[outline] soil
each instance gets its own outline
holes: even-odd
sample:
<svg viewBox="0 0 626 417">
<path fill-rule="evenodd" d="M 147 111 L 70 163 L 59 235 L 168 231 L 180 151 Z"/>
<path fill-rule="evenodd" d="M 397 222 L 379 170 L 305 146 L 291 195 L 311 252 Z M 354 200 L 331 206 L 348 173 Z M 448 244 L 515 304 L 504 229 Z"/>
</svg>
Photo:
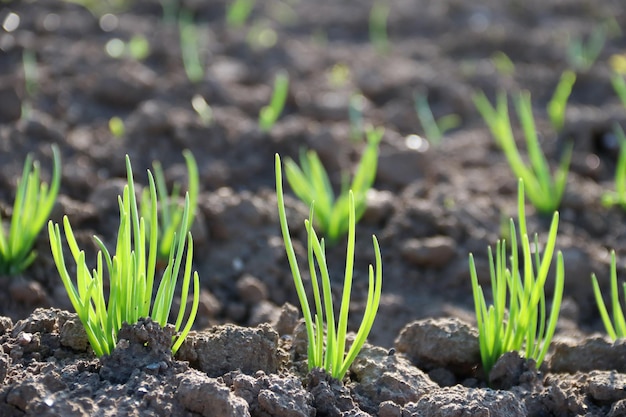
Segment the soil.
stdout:
<svg viewBox="0 0 626 417">
<path fill-rule="evenodd" d="M 592 295 L 590 275 L 595 272 L 606 295 L 609 287 L 609 248 L 617 251 L 619 275 L 626 273 L 625 212 L 601 205 L 601 195 L 612 189 L 618 148 L 612 134 L 613 124 L 626 122 L 626 112 L 611 87 L 611 58 L 626 51 L 626 34 L 611 32 L 595 64 L 579 72 L 567 110 L 564 130 L 556 135 L 549 125 L 544 109 L 562 72 L 572 66 L 567 53 L 569 39 L 588 39 L 596 28 L 612 19 L 626 31 L 626 4 L 621 0 L 504 1 L 500 0 L 389 0 L 389 44 L 384 52 L 369 41 L 368 24 L 372 1 L 280 0 L 258 1 L 245 27 L 229 27 L 224 20 L 227 1 L 180 1 L 178 6 L 194 13 L 205 75 L 195 83 L 186 78 L 176 24 L 164 18 L 160 1 L 122 1 L 122 9 L 90 9 L 60 0 L 3 1 L 0 5 L 0 212 L 5 220 L 10 214 L 16 186 L 27 152 L 35 155 L 49 179 L 52 142 L 60 146 L 63 163 L 61 192 L 51 218 L 58 223 L 66 213 L 89 260 L 95 260 L 94 234 L 112 246 L 118 224 L 117 197 L 125 181 L 124 153 L 130 155 L 137 184 L 147 184 L 145 170 L 159 159 L 170 183 L 187 181 L 182 151 L 190 148 L 198 162 L 202 187 L 194 230 L 194 262 L 202 284 L 200 311 L 193 332 L 173 359 L 169 350 L 172 331 L 147 320 L 121 330 L 118 346 L 109 358 L 95 359 L 56 270 L 45 232 L 36 241 L 37 259 L 20 277 L 0 277 L 0 416 L 80 416 L 91 415 L 192 416 L 546 416 L 626 416 L 626 342 L 607 340 Z M 542 145 L 552 166 L 556 166 L 565 144 L 574 143 L 573 161 L 560 213 L 558 247 L 565 259 L 566 278 L 563 304 L 554 348 L 540 370 L 516 354 L 505 354 L 487 377 L 481 371 L 467 258 L 473 252 L 482 282 L 488 283 L 487 248 L 500 238 L 503 221 L 516 214 L 516 180 L 472 102 L 472 93 L 483 90 L 491 98 L 501 89 L 511 92 L 530 90 Z M 359 323 L 367 291 L 367 264 L 373 262 L 372 233 L 378 237 L 383 255 L 384 281 L 380 310 L 367 344 L 341 383 L 318 370 L 306 372 L 306 339 L 298 320 L 298 304 L 279 229 L 274 188 L 274 154 L 297 159 L 300 148 L 316 149 L 338 190 L 343 172 L 355 169 L 364 142 L 350 138 L 349 101 L 356 91 L 364 95 L 364 121 L 385 128 L 376 180 L 364 218 L 358 225 L 351 330 Z M 415 140 L 424 133 L 414 110 L 414 93 L 427 93 L 435 117 L 457 113 L 462 123 L 438 144 Z M 258 112 L 269 100 L 274 77 L 280 69 L 290 74 L 290 89 L 286 108 L 276 125 L 266 134 L 258 128 Z M 306 257 L 304 221 L 309 209 L 290 194 L 286 195 L 290 226 L 301 264 Z M 110 39 L 128 40 L 143 35 L 151 47 L 146 58 L 111 57 L 104 49 Z M 341 290 L 346 243 L 328 248 L 327 257 L 337 295 Z M 528 229 L 545 238 L 551 220 L 528 207 Z M 190 103 L 198 93 L 212 106 L 212 123 L 203 122 Z M 24 75 L 23 52 L 35 54 L 35 84 Z M 514 72 L 502 71 L 493 56 L 502 51 L 514 64 Z M 108 126 L 113 116 L 123 119 L 125 133 L 115 138 Z"/>
</svg>

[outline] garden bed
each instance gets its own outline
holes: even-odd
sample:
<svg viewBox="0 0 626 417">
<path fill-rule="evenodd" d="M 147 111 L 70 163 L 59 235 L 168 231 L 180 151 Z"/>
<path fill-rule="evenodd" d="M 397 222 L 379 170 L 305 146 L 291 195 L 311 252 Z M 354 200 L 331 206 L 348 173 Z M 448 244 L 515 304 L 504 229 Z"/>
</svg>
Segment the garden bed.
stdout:
<svg viewBox="0 0 626 417">
<path fill-rule="evenodd" d="M 190 82 L 182 63 L 177 25 L 165 19 L 158 1 L 132 1 L 128 10 L 103 17 L 70 2 L 3 2 L 0 11 L 0 168 L 0 215 L 9 215 L 26 153 L 33 153 L 49 179 L 53 142 L 59 146 L 63 163 L 61 192 L 51 218 L 57 223 L 67 214 L 89 262 L 95 261 L 94 235 L 113 246 L 119 218 L 117 199 L 125 182 L 125 153 L 131 157 L 137 184 L 148 184 L 145 172 L 156 159 L 163 165 L 168 182 L 186 183 L 183 149 L 191 149 L 199 165 L 201 190 L 194 228 L 194 263 L 202 284 L 200 309 L 194 331 L 173 360 L 154 325 L 146 322 L 121 335 L 123 347 L 106 360 L 96 360 L 88 347 L 51 256 L 46 232 L 36 241 L 37 259 L 20 277 L 0 277 L 0 343 L 0 415 L 276 415 L 462 415 L 622 415 L 626 406 L 623 342 L 608 342 L 594 302 L 590 275 L 595 272 L 605 293 L 609 290 L 609 249 L 616 250 L 621 277 L 626 256 L 624 211 L 601 205 L 602 193 L 612 190 L 618 149 L 612 135 L 613 124 L 626 122 L 626 112 L 611 86 L 611 58 L 626 52 L 626 36 L 611 33 L 593 66 L 578 72 L 561 134 L 553 133 L 544 110 L 563 71 L 575 65 L 566 53 L 572 38 L 588 38 L 595 28 L 613 18 L 624 27 L 626 8 L 620 1 L 501 2 L 496 0 L 419 2 L 390 0 L 387 51 L 378 50 L 369 40 L 368 23 L 372 2 L 259 1 L 245 27 L 229 27 L 224 20 L 227 1 L 181 2 L 181 7 L 194 12 L 205 73 L 200 81 Z M 537 375 L 531 365 L 510 354 L 493 369 L 491 387 L 481 371 L 467 254 L 474 253 L 482 284 L 488 284 L 487 247 L 501 237 L 503 222 L 516 215 L 516 179 L 472 102 L 472 92 L 483 91 L 492 99 L 497 91 L 531 91 L 541 144 L 554 168 L 566 143 L 574 143 L 573 159 L 561 208 L 557 246 L 565 259 L 565 289 L 554 352 Z M 369 341 L 342 385 L 319 372 L 306 373 L 306 339 L 297 326 L 298 302 L 278 225 L 273 156 L 297 158 L 301 148 L 316 149 L 338 190 L 342 171 L 354 170 L 365 142 L 350 139 L 349 103 L 355 91 L 366 97 L 362 113 L 366 122 L 385 128 L 375 185 L 358 228 L 350 329 L 356 330 L 367 292 L 367 264 L 375 262 L 370 235 L 377 235 L 383 256 L 383 296 Z M 414 93 L 426 93 L 434 115 L 458 114 L 462 123 L 435 145 L 413 137 L 424 133 L 414 109 Z M 286 108 L 269 133 L 258 129 L 258 113 L 270 98 L 275 75 L 285 69 L 291 78 Z M 304 268 L 308 208 L 286 186 L 288 215 L 296 252 Z M 129 41 L 138 34 L 150 44 L 147 57 L 111 57 L 104 48 L 112 38 Z M 346 243 L 327 248 L 333 288 L 341 292 Z M 545 239 L 551 218 L 536 214 L 528 204 L 528 229 Z M 212 122 L 203 120 L 190 103 L 199 94 L 212 107 Z M 34 53 L 37 77 L 24 77 L 23 55 Z M 117 138 L 108 125 L 113 116 L 123 120 L 124 132 Z M 515 64 L 512 72 L 502 67 L 501 51 Z M 547 281 L 547 292 L 550 299 L 554 282 Z"/>
</svg>

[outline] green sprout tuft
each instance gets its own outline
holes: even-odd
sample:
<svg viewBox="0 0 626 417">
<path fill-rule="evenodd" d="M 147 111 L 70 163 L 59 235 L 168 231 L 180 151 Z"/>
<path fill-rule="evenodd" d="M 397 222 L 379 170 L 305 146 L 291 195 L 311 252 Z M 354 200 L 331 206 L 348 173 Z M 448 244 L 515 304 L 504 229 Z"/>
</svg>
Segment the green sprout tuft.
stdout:
<svg viewBox="0 0 626 417">
<path fill-rule="evenodd" d="M 390 47 L 387 31 L 389 12 L 390 14 L 390 7 L 388 2 L 376 0 L 372 6 L 369 17 L 369 32 L 370 40 L 377 52 L 381 54 L 385 54 L 389 51 Z"/>
<path fill-rule="evenodd" d="M 190 330 L 196 316 L 199 302 L 199 281 L 197 272 L 193 273 L 194 288 L 193 303 L 185 325 L 181 330 L 185 314 L 191 276 L 193 249 L 192 233 L 186 233 L 184 227 L 180 228 L 170 251 L 167 266 L 164 271 L 153 302 L 153 288 L 156 265 L 158 237 L 157 216 L 157 191 L 152 174 L 148 171 L 150 194 L 150 228 L 146 224 L 146 219 L 139 215 L 130 159 L 126 156 L 127 182 L 122 196 L 118 198 L 120 213 L 120 224 L 117 237 L 116 252 L 112 257 L 100 238 L 94 237 L 100 249 L 97 255 L 97 267 L 90 272 L 87 266 L 84 251 L 79 249 L 67 215 L 63 220 L 65 236 L 76 265 L 76 286 L 73 282 L 66 267 L 59 225 L 48 221 L 48 230 L 53 258 L 71 302 L 86 331 L 89 342 L 98 357 L 111 353 L 117 342 L 117 334 L 123 323 L 133 324 L 143 317 L 150 317 L 162 326 L 167 324 L 170 313 L 185 248 L 186 252 L 180 306 L 175 325 L 177 336 L 173 338 L 172 354 L 176 353 Z M 109 275 L 109 287 L 108 306 L 104 293 L 104 264 Z M 187 225 L 190 203 L 187 195 L 181 224 Z M 145 245 L 148 237 L 148 249 Z"/>
<path fill-rule="evenodd" d="M 489 260 L 493 303 L 488 308 L 482 288 L 478 281 L 473 255 L 469 255 L 470 270 L 475 309 L 479 333 L 479 344 L 484 371 L 488 374 L 499 357 L 506 352 L 524 350 L 526 358 L 535 360 L 538 369 L 546 354 L 555 331 L 559 313 L 564 283 L 564 264 L 561 252 L 557 253 L 555 288 L 549 319 L 546 314 L 546 303 L 544 289 L 555 249 L 559 217 L 558 212 L 554 213 L 547 242 L 541 257 L 537 235 L 535 235 L 532 247 L 526 228 L 523 182 L 520 178 L 518 194 L 518 220 L 522 250 L 522 260 L 518 259 L 518 245 L 516 228 L 513 219 L 510 220 L 510 269 L 507 261 L 506 244 L 505 240 L 498 240 L 496 247 L 495 261 L 489 246 Z"/>
<path fill-rule="evenodd" d="M 194 21 L 192 12 L 183 8 L 179 14 L 178 24 L 179 30 L 180 44 L 183 64 L 188 80 L 195 84 L 204 78 L 205 71 L 200 54 L 201 45 L 200 44 L 201 37 Z"/>
<path fill-rule="evenodd" d="M 363 114 L 366 104 L 366 99 L 361 93 L 355 93 L 350 97 L 348 109 L 348 114 L 350 122 L 350 138 L 354 141 L 358 141 L 362 139 L 365 128 L 365 123 Z"/>
<path fill-rule="evenodd" d="M 582 38 L 574 37 L 569 37 L 566 49 L 566 56 L 570 66 L 575 70 L 581 72 L 586 72 L 591 68 L 598 58 L 604 47 L 607 40 L 607 28 L 602 25 L 598 25 L 591 33 L 586 42 Z"/>
<path fill-rule="evenodd" d="M 498 73 L 504 76 L 510 76 L 514 75 L 515 71 L 515 65 L 508 55 L 502 51 L 497 51 L 491 55 L 491 61 L 493 65 Z"/>
<path fill-rule="evenodd" d="M 259 128 L 264 132 L 269 132 L 276 122 L 281 114 L 285 105 L 287 99 L 289 84 L 289 78 L 287 72 L 281 71 L 275 76 L 274 88 L 270 103 L 262 108 L 259 114 Z"/>
<path fill-rule="evenodd" d="M 52 145 L 53 159 L 53 172 L 50 185 L 40 181 L 40 167 L 37 161 L 33 162 L 31 155 L 27 156 L 24 165 L 22 175 L 18 183 L 8 234 L 6 234 L 1 217 L 0 220 L 0 274 L 13 275 L 18 274 L 30 266 L 36 257 L 36 253 L 33 249 L 34 242 L 48 219 L 55 203 L 59 191 L 61 176 L 61 162 L 59 150 L 56 145 Z"/>
<path fill-rule="evenodd" d="M 319 240 L 312 226 L 313 216 L 313 204 L 311 204 L 310 217 L 305 223 L 308 239 L 308 261 L 314 297 L 315 315 L 312 314 L 303 284 L 288 227 L 285 209 L 282 185 L 281 159 L 277 153 L 275 160 L 277 198 L 281 229 L 292 274 L 305 320 L 308 340 L 308 369 L 323 368 L 334 378 L 342 380 L 354 360 L 360 351 L 370 331 L 376 316 L 381 296 L 382 280 L 382 259 L 377 239 L 373 235 L 373 242 L 377 267 L 369 266 L 369 286 L 365 311 L 355 338 L 347 354 L 345 353 L 348 315 L 353 274 L 355 243 L 355 227 L 356 221 L 354 195 L 350 191 L 348 197 L 349 204 L 348 237 L 344 283 L 338 323 L 335 319 L 329 274 L 326 262 L 324 239 Z M 315 261 L 321 274 L 322 291 L 320 290 L 315 265 Z M 326 325 L 326 337 L 324 337 L 324 321 Z"/>
<path fill-rule="evenodd" d="M 324 235 L 331 245 L 336 243 L 338 239 L 348 231 L 349 207 L 348 187 L 343 186 L 340 195 L 336 199 L 327 173 L 315 151 L 309 151 L 300 155 L 300 168 L 293 160 L 288 159 L 285 164 L 285 170 L 287 181 L 298 198 L 309 206 L 315 201 L 316 207 L 316 221 Z M 365 212 L 367 191 L 372 187 L 376 175 L 378 156 L 378 146 L 384 133 L 384 128 L 366 128 L 366 134 L 368 142 L 350 187 L 354 195 L 356 211 L 356 223 Z"/>
<path fill-rule="evenodd" d="M 199 191 L 199 175 L 196 161 L 191 151 L 185 149 L 183 153 L 186 163 L 189 183 L 188 188 L 189 206 L 187 220 L 183 223 L 185 209 L 179 202 L 181 186 L 177 182 L 173 188 L 172 193 L 168 194 L 165 178 L 161 164 L 157 161 L 153 162 L 154 177 L 158 199 L 160 206 L 158 210 L 158 223 L 159 233 L 157 258 L 162 261 L 167 261 L 172 247 L 176 240 L 176 234 L 183 224 L 183 234 L 189 232 L 194 221 Z M 151 227 L 151 198 L 150 190 L 144 189 L 141 200 L 141 214 Z"/>
<path fill-rule="evenodd" d="M 624 107 L 626 108 L 626 81 L 623 75 L 616 72 L 611 78 L 612 85 L 620 100 Z"/>
<path fill-rule="evenodd" d="M 611 290 L 612 316 L 612 320 L 608 313 L 607 308 L 604 302 L 598 281 L 595 274 L 592 274 L 592 282 L 595 297 L 603 323 L 610 338 L 614 340 L 626 337 L 626 320 L 620 304 L 617 276 L 615 251 L 611 251 L 611 276 L 610 280 Z M 623 283 L 623 291 L 626 298 L 626 283 Z"/>
<path fill-rule="evenodd" d="M 615 134 L 619 142 L 620 150 L 617 162 L 615 177 L 615 192 L 607 192 L 602 195 L 602 204 L 606 207 L 610 207 L 616 205 L 620 205 L 626 211 L 626 135 L 621 127 L 616 123 L 614 128 Z"/>
<path fill-rule="evenodd" d="M 483 92 L 472 97 L 476 106 L 489 127 L 491 132 L 497 143 L 503 151 L 515 176 L 523 179 L 530 200 L 537 210 L 544 214 L 551 213 L 557 209 L 564 193 L 572 154 L 572 146 L 568 146 L 562 157 L 558 168 L 555 173 L 553 178 L 546 158 L 540 146 L 531 107 L 530 93 L 522 92 L 515 98 L 515 105 L 522 127 L 525 136 L 530 166 L 525 163 L 521 156 L 514 137 L 508 111 L 508 105 L 506 93 L 498 94 L 496 106 L 492 106 Z"/>
<path fill-rule="evenodd" d="M 227 8 L 226 13 L 226 21 L 229 26 L 233 28 L 240 28 L 245 24 L 249 17 L 254 7 L 256 0 L 232 0 Z"/>
<path fill-rule="evenodd" d="M 446 132 L 459 126 L 461 122 L 460 117 L 455 114 L 448 114 L 436 120 L 433 114 L 427 97 L 425 94 L 416 93 L 414 97 L 415 99 L 415 110 L 428 141 L 434 145 L 440 144 Z"/>
<path fill-rule="evenodd" d="M 547 107 L 547 112 L 552 125 L 555 131 L 561 132 L 564 126 L 566 106 L 572 91 L 573 86 L 576 80 L 576 74 L 572 71 L 564 71 L 549 103 Z"/>
</svg>

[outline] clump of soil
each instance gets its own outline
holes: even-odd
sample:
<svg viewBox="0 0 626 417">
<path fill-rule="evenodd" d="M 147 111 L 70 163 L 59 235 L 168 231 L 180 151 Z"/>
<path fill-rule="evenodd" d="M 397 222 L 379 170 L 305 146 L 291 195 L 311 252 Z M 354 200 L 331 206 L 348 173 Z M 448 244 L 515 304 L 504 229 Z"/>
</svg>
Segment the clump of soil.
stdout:
<svg viewBox="0 0 626 417">
<path fill-rule="evenodd" d="M 175 359 L 171 357 L 172 326 L 162 328 L 150 319 L 142 319 L 132 326 L 123 324 L 117 345 L 111 354 L 98 359 L 93 356 L 75 314 L 53 309 L 38 309 L 28 318 L 13 325 L 9 318 L 2 318 L 0 369 L 0 413 L 4 416 L 59 416 L 109 415 L 240 416 L 423 416 L 453 416 L 463 414 L 499 416 L 554 415 L 598 415 L 619 416 L 626 400 L 626 376 L 611 370 L 575 371 L 579 362 L 569 362 L 570 373 L 556 373 L 547 367 L 539 373 L 533 363 L 512 352 L 500 358 L 489 375 L 489 388 L 476 363 L 473 377 L 456 377 L 467 374 L 467 368 L 456 360 L 468 349 L 453 338 L 440 337 L 452 328 L 464 326 L 471 332 L 476 330 L 456 319 L 426 320 L 410 324 L 399 337 L 393 351 L 366 345 L 343 381 L 335 380 L 320 368 L 304 373 L 292 360 L 297 356 L 298 332 L 281 339 L 272 327 L 264 325 L 254 328 L 227 325 L 193 333 L 186 341 Z M 432 349 L 447 353 L 443 356 L 427 359 Z M 402 354 L 403 347 L 413 342 L 412 354 Z M 564 366 L 557 352 L 551 361 Z M 431 371 L 427 373 L 415 365 L 416 360 Z M 587 353 L 587 359 L 593 363 L 601 359 Z M 623 356 L 614 366 L 623 367 L 626 363 Z M 430 345 L 419 343 L 422 338 L 430 338 Z"/>
</svg>

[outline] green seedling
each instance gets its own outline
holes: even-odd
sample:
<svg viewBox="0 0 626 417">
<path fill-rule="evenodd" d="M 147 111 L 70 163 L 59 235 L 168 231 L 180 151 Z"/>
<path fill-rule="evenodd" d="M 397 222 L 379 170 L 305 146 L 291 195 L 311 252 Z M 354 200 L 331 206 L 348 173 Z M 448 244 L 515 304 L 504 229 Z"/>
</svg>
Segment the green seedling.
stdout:
<svg viewBox="0 0 626 417">
<path fill-rule="evenodd" d="M 316 213 L 316 223 L 331 246 L 348 231 L 350 211 L 348 187 L 344 185 L 339 195 L 336 199 L 327 173 L 315 151 L 309 151 L 300 155 L 300 167 L 291 158 L 285 162 L 285 171 L 287 180 L 293 191 L 299 199 L 310 207 L 315 201 Z M 376 175 L 378 156 L 378 147 L 385 130 L 381 128 L 367 128 L 366 133 L 368 143 L 351 184 L 349 188 L 354 195 L 356 213 L 355 218 L 357 223 L 365 212 L 367 191 L 372 187 Z"/>
<path fill-rule="evenodd" d="M 120 117 L 116 116 L 110 118 L 108 123 L 109 129 L 109 130 L 113 136 L 117 138 L 121 138 L 124 135 L 125 131 L 125 125 L 123 121 Z"/>
<path fill-rule="evenodd" d="M 544 289 L 555 249 L 559 217 L 556 211 L 553 216 L 548 239 L 541 257 L 537 235 L 535 235 L 532 247 L 526 228 L 523 182 L 520 178 L 518 193 L 518 225 L 520 234 L 522 255 L 519 260 L 517 233 L 514 221 L 510 219 L 510 253 L 508 257 L 506 240 L 498 240 L 496 247 L 495 261 L 490 247 L 489 257 L 491 284 L 493 303 L 488 306 L 481 286 L 478 281 L 473 255 L 469 255 L 470 270 L 477 323 L 479 332 L 479 344 L 484 371 L 488 374 L 499 357 L 503 354 L 510 351 L 524 352 L 525 358 L 535 360 L 537 368 L 542 364 L 554 334 L 559 313 L 564 283 L 564 265 L 561 251 L 557 253 L 555 288 L 549 318 L 546 312 L 546 303 Z"/>
<path fill-rule="evenodd" d="M 569 42 L 566 48 L 567 59 L 571 67 L 575 70 L 585 72 L 591 68 L 598 58 L 607 40 L 607 28 L 602 25 L 598 25 L 591 33 L 586 42 L 581 38 L 570 37 Z"/>
<path fill-rule="evenodd" d="M 561 132 L 564 126 L 566 107 L 574 84 L 576 80 L 576 74 L 572 71 L 565 71 L 561 76 L 558 84 L 550 101 L 547 106 L 547 112 L 553 128 L 557 132 Z"/>
<path fill-rule="evenodd" d="M 616 205 L 620 205 L 626 211 L 626 135 L 622 129 L 618 124 L 615 124 L 614 131 L 619 142 L 620 148 L 615 175 L 615 192 L 608 192 L 603 194 L 602 199 L 602 204 L 607 207 L 610 207 Z"/>
<path fill-rule="evenodd" d="M 180 205 L 179 200 L 181 187 L 179 183 L 174 184 L 172 193 L 168 194 L 165 178 L 161 165 L 157 160 L 153 164 L 154 176 L 157 194 L 160 205 L 158 209 L 158 219 L 156 223 L 159 230 L 157 257 L 159 261 L 167 261 L 172 248 L 176 242 L 176 235 L 181 230 L 185 233 L 189 232 L 193 223 L 197 206 L 199 187 L 199 175 L 197 165 L 192 153 L 188 150 L 184 150 L 183 155 L 185 159 L 188 173 L 188 198 L 189 202 L 188 215 L 185 216 L 185 207 Z M 150 227 L 153 227 L 151 205 L 152 197 L 149 189 L 144 189 L 141 201 L 141 215 L 147 220 Z"/>
<path fill-rule="evenodd" d="M 23 169 L 22 175 L 17 184 L 17 190 L 12 212 L 8 234 L 5 230 L 2 219 L 0 217 L 0 275 L 17 275 L 29 267 L 37 256 L 33 248 L 36 239 L 48 219 L 53 208 L 59 191 L 61 176 L 61 160 L 59 150 L 56 145 L 52 145 L 53 159 L 53 171 L 50 185 L 40 180 L 40 167 L 38 161 L 33 162 L 31 154 L 26 157 Z"/>
<path fill-rule="evenodd" d="M 265 10 L 267 17 L 283 26 L 294 26 L 299 20 L 298 12 L 297 12 L 294 7 L 299 2 L 289 0 L 285 1 L 278 1 L 265 4 Z"/>
<path fill-rule="evenodd" d="M 501 51 L 497 51 L 491 56 L 491 60 L 497 72 L 504 76 L 512 76 L 515 71 L 515 65 L 508 55 Z"/>
<path fill-rule="evenodd" d="M 163 13 L 163 22 L 167 24 L 175 24 L 177 19 L 178 12 L 180 7 L 179 0 L 160 0 L 161 5 Z"/>
<path fill-rule="evenodd" d="M 200 35 L 194 22 L 192 12 L 186 9 L 182 9 L 179 14 L 178 24 L 179 30 L 180 44 L 183 64 L 188 80 L 195 84 L 204 78 L 205 70 L 200 55 Z"/>
<path fill-rule="evenodd" d="M 515 176 L 523 179 L 529 199 L 538 211 L 544 214 L 551 213 L 557 209 L 560 204 L 565 189 L 572 152 L 572 145 L 567 148 L 553 177 L 545 156 L 540 146 L 534 120 L 530 98 L 530 93 L 526 92 L 519 93 L 515 99 L 515 106 L 525 137 L 530 165 L 526 164 L 522 158 L 514 138 L 513 132 L 509 117 L 506 93 L 500 93 L 497 98 L 496 107 L 492 106 L 486 96 L 481 92 L 473 97 L 474 102 L 490 130 L 497 143 L 504 153 Z"/>
<path fill-rule="evenodd" d="M 239 28 L 244 26 L 250 15 L 254 7 L 256 0 L 232 0 L 227 8 L 226 13 L 226 21 L 229 26 L 233 28 Z"/>
<path fill-rule="evenodd" d="M 620 75 L 622 76 L 626 75 L 626 54 L 622 53 L 617 53 L 610 56 L 608 61 L 609 65 L 616 75 Z"/>
<path fill-rule="evenodd" d="M 351 72 L 350 68 L 347 64 L 343 63 L 334 64 L 328 73 L 328 80 L 332 87 L 337 88 L 341 88 L 347 85 L 351 78 Z"/>
<path fill-rule="evenodd" d="M 36 55 L 34 50 L 24 49 L 22 53 L 22 58 L 25 90 L 27 98 L 22 102 L 21 115 L 23 119 L 28 119 L 32 110 L 32 102 L 37 94 L 39 86 L 38 76 L 38 68 Z"/>
<path fill-rule="evenodd" d="M 89 342 L 98 357 L 111 353 L 117 342 L 117 334 L 123 323 L 134 324 L 140 318 L 149 317 L 163 326 L 167 324 L 172 306 L 184 252 L 186 253 L 179 311 L 174 325 L 177 333 L 173 340 L 172 353 L 175 354 L 183 342 L 195 319 L 199 302 L 199 281 L 197 272 L 193 273 L 194 289 L 192 306 L 183 328 L 183 324 L 192 273 L 193 241 L 190 233 L 186 232 L 184 226 L 179 228 L 168 257 L 168 262 L 160 281 L 156 295 L 153 302 L 153 289 L 156 267 L 158 238 L 157 211 L 157 193 L 153 175 L 148 171 L 151 216 L 149 220 L 139 215 L 130 160 L 127 155 L 126 162 L 128 184 L 124 187 L 123 196 L 118 197 L 120 212 L 120 222 L 115 253 L 112 257 L 100 238 L 94 237 L 99 247 L 96 266 L 91 272 L 87 265 L 84 251 L 79 249 L 67 215 L 63 220 L 65 236 L 76 266 L 76 285 L 72 279 L 66 267 L 59 225 L 49 221 L 48 228 L 51 248 L 54 260 L 70 300 L 86 331 Z M 189 213 L 189 198 L 187 195 L 181 225 L 187 225 Z M 105 297 L 105 266 L 109 277 L 109 296 Z"/>
<path fill-rule="evenodd" d="M 128 0 L 64 0 L 68 2 L 80 5 L 89 11 L 94 17 L 98 18 L 108 13 L 117 14 L 126 11 L 130 6 L 131 2 Z"/>
<path fill-rule="evenodd" d="M 626 81 L 623 75 L 616 73 L 611 77 L 611 82 L 615 91 L 624 107 L 626 109 Z"/>
<path fill-rule="evenodd" d="M 434 145 L 440 144 L 446 132 L 459 126 L 461 121 L 459 116 L 455 114 L 450 114 L 437 119 L 434 117 L 426 95 L 415 93 L 415 110 L 426 136 L 430 143 Z"/>
<path fill-rule="evenodd" d="M 377 239 L 373 235 L 373 243 L 376 260 L 375 268 L 369 265 L 369 287 L 364 315 L 354 340 L 347 354 L 345 353 L 348 316 L 351 294 L 355 246 L 355 226 L 356 222 L 354 194 L 348 192 L 348 237 L 344 283 L 338 322 L 336 322 L 329 274 L 326 261 L 324 239 L 319 240 L 312 226 L 314 209 L 312 204 L 309 219 L 304 222 L 308 238 L 308 261 L 314 298 L 315 313 L 311 311 L 290 236 L 285 209 L 282 182 L 281 162 L 277 153 L 275 160 L 277 199 L 281 229 L 294 282 L 305 320 L 308 342 L 308 369 L 323 368 L 334 378 L 342 380 L 361 349 L 370 331 L 376 316 L 381 296 L 382 282 L 382 259 Z M 315 262 L 321 274 L 321 292 L 317 276 Z"/>
<path fill-rule="evenodd" d="M 276 45 L 278 38 L 278 33 L 271 27 L 271 22 L 266 19 L 261 18 L 254 21 L 251 26 L 246 37 L 247 44 L 254 50 L 259 51 L 270 48 Z"/>
<path fill-rule="evenodd" d="M 348 112 L 350 123 L 350 136 L 353 141 L 361 140 L 364 130 L 365 132 L 365 123 L 363 115 L 363 112 L 365 108 L 366 99 L 363 95 L 358 93 L 351 96 L 349 102 Z"/>
<path fill-rule="evenodd" d="M 124 56 L 132 58 L 138 61 L 144 60 L 150 53 L 150 45 L 147 39 L 141 35 L 134 35 L 127 43 L 118 38 L 110 39 L 105 45 L 105 50 L 110 57 L 118 59 L 124 57 Z"/>
<path fill-rule="evenodd" d="M 387 32 L 387 25 L 390 9 L 388 3 L 380 0 L 376 0 L 371 9 L 369 19 L 369 32 L 370 40 L 378 53 L 383 54 L 388 52 L 390 48 Z"/>
<path fill-rule="evenodd" d="M 198 115 L 204 126 L 210 126 L 213 121 L 213 112 L 211 106 L 207 102 L 201 94 L 195 94 L 192 98 L 191 103 L 192 107 Z"/>
<path fill-rule="evenodd" d="M 276 122 L 281 114 L 285 105 L 287 98 L 289 86 L 289 78 L 287 72 L 281 71 L 275 76 L 274 88 L 270 103 L 262 108 L 259 114 L 259 128 L 264 132 L 269 132 Z"/>
<path fill-rule="evenodd" d="M 603 323 L 610 338 L 614 340 L 626 337 L 626 321 L 620 301 L 616 267 L 616 260 L 615 251 L 611 251 L 611 275 L 610 279 L 612 312 L 612 318 L 610 317 L 600 289 L 598 281 L 594 273 L 592 276 L 592 282 L 595 297 Z M 622 283 L 622 289 L 626 299 L 626 283 Z"/>
</svg>

